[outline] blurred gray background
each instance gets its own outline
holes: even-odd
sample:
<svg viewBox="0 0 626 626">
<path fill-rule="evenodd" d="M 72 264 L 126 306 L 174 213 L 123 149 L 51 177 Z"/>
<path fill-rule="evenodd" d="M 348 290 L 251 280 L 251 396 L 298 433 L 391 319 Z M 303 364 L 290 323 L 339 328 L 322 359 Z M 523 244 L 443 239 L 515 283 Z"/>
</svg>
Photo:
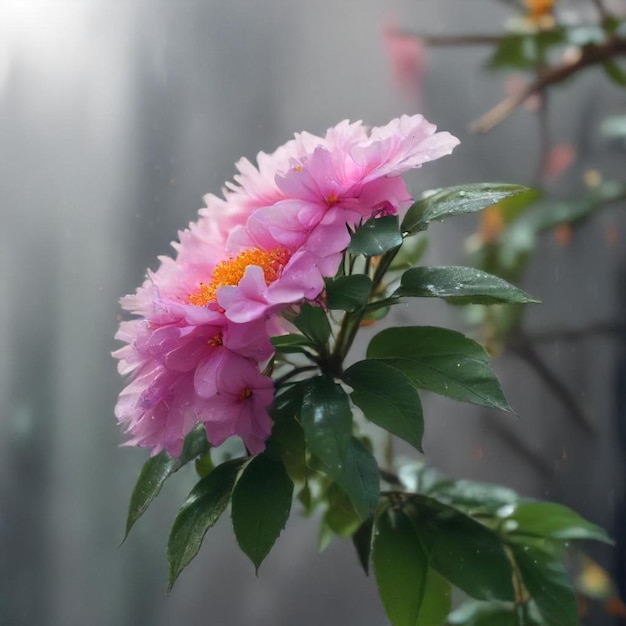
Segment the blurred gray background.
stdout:
<svg viewBox="0 0 626 626">
<path fill-rule="evenodd" d="M 503 80 L 479 73 L 487 50 L 429 50 L 420 104 L 396 89 L 381 35 L 390 22 L 427 33 L 497 32 L 510 12 L 505 4 L 486 0 L 320 0 L 316 2 L 225 0 L 0 0 L 0 346 L 0 626 L 200 625 L 373 626 L 386 624 L 373 581 L 364 576 L 349 544 L 336 542 L 323 554 L 316 553 L 316 523 L 295 513 L 259 575 L 236 547 L 227 515 L 207 537 L 200 554 L 167 597 L 165 548 L 169 526 L 195 478 L 191 469 L 175 477 L 120 548 L 129 496 L 147 451 L 117 447 L 123 441 L 112 411 L 122 385 L 110 354 L 120 313 L 117 298 L 134 289 L 184 226 L 195 217 L 203 195 L 232 178 L 237 158 L 272 150 L 300 129 L 318 133 L 345 118 L 379 125 L 400 114 L 419 112 L 463 141 L 453 155 L 427 166 L 409 178 L 414 193 L 430 187 L 484 180 L 528 183 L 537 166 L 537 131 L 529 113 L 521 112 L 485 138 L 469 135 L 467 124 L 503 96 Z M 427 460 L 453 476 L 505 483 L 526 494 L 563 501 L 616 534 L 616 513 L 623 504 L 623 455 L 616 432 L 616 373 L 621 351 L 615 336 L 595 336 L 583 341 L 550 343 L 542 352 L 590 415 L 598 430 L 592 438 L 580 430 L 531 370 L 508 355 L 495 364 L 518 417 L 486 413 L 445 400 L 425 398 Z M 566 249 L 546 236 L 523 286 L 544 301 L 528 316 L 531 329 L 575 328 L 624 319 L 618 288 L 626 223 L 618 208 L 607 210 L 577 232 Z M 583 170 L 593 166 L 623 178 L 624 152 L 612 152 L 596 138 L 599 121 L 608 113 L 623 111 L 625 97 L 594 72 L 563 88 L 553 100 L 554 139 L 582 141 L 585 149 L 568 180 L 575 187 Z M 463 262 L 465 238 L 477 224 L 475 216 L 433 227 L 428 261 L 449 264 Z M 463 323 L 441 303 L 400 311 L 402 323 Z M 605 550 L 598 557 L 609 568 L 617 553 Z M 605 245 L 606 228 L 616 229 L 617 244 Z"/>
</svg>

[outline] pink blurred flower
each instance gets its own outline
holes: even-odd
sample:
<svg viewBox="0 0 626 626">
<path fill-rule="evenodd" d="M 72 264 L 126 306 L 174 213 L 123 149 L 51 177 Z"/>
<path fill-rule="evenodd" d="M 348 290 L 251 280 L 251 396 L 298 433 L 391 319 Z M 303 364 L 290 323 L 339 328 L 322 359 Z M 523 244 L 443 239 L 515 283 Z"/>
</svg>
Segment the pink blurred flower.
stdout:
<svg viewBox="0 0 626 626">
<path fill-rule="evenodd" d="M 548 152 L 544 167 L 544 174 L 547 179 L 553 179 L 557 178 L 573 164 L 576 158 L 576 152 L 574 148 L 571 144 L 560 144 L 555 146 Z"/>
<path fill-rule="evenodd" d="M 406 93 L 407 97 L 418 100 L 421 98 L 423 76 L 425 71 L 425 48 L 420 39 L 415 36 L 401 33 L 394 24 L 388 24 L 383 31 L 383 41 L 387 54 L 393 78 L 396 84 Z"/>
</svg>

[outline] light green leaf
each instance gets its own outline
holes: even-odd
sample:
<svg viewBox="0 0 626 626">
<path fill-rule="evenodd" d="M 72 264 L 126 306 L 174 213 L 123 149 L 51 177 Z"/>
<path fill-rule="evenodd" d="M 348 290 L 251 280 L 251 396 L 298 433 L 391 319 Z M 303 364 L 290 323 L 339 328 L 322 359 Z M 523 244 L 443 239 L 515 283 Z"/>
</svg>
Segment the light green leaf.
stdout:
<svg viewBox="0 0 626 626">
<path fill-rule="evenodd" d="M 139 476 L 130 500 L 124 539 L 125 540 L 133 526 L 148 508 L 150 504 L 159 493 L 165 481 L 187 463 L 196 458 L 207 453 L 210 447 L 203 427 L 197 427 L 186 437 L 181 454 L 178 458 L 172 458 L 164 451 L 157 455 L 150 458 L 144 465 Z"/>
<path fill-rule="evenodd" d="M 326 279 L 326 304 L 328 309 L 333 310 L 342 310 L 350 312 L 360 310 L 365 307 L 368 301 L 372 285 L 371 279 L 367 276 L 363 274 L 356 274 L 333 279 Z"/>
<path fill-rule="evenodd" d="M 290 512 L 293 495 L 293 484 L 280 460 L 274 459 L 266 454 L 260 454 L 247 465 L 232 494 L 232 521 L 238 544 L 253 562 L 257 571 L 260 565 L 271 549 L 286 524 Z"/>
<path fill-rule="evenodd" d="M 422 451 L 421 445 L 424 428 L 422 408 L 418 392 L 406 376 L 400 371 L 378 360 L 365 360 L 352 365 L 344 374 L 344 381 L 354 389 L 351 395 L 352 400 L 363 412 L 366 418 L 386 430 L 412 444 L 417 450 Z"/>
<path fill-rule="evenodd" d="M 507 515 L 503 528 L 511 533 L 564 540 L 589 539 L 611 544 L 612 542 L 603 528 L 586 520 L 574 511 L 560 504 L 549 502 L 524 502 L 516 505 L 510 514 L 506 508 Z"/>
<path fill-rule="evenodd" d="M 448 616 L 448 624 L 451 626 L 519 626 L 518 618 L 516 614 L 514 603 L 486 602 L 482 602 L 471 600 L 464 603 Z"/>
<path fill-rule="evenodd" d="M 307 444 L 310 450 L 324 465 L 329 471 L 338 472 L 343 471 L 346 456 L 352 432 L 352 415 L 348 397 L 344 390 L 329 377 L 325 376 L 316 376 L 306 382 L 301 413 L 301 417 Z"/>
<path fill-rule="evenodd" d="M 532 544 L 512 544 L 511 549 L 525 586 L 537 605 L 547 626 L 577 626 L 579 622 L 577 612 L 576 601 L 573 587 L 561 562 L 548 552 Z"/>
<path fill-rule="evenodd" d="M 368 359 L 380 359 L 386 364 L 402 371 L 416 387 L 429 390 L 448 397 L 463 401 L 507 411 L 511 410 L 498 381 L 491 367 L 489 358 L 482 346 L 458 332 L 436 327 L 403 327 L 384 330 L 373 338 L 368 347 L 367 354 Z"/>
<path fill-rule="evenodd" d="M 538 302 L 523 291 L 496 276 L 474 268 L 457 266 L 444 266 L 442 267 L 419 267 L 410 269 L 403 274 L 400 287 L 395 291 L 394 295 L 400 297 L 436 297 L 443 298 L 454 304 L 486 304 Z"/>
<path fill-rule="evenodd" d="M 489 183 L 478 183 L 474 184 L 446 188 L 437 191 L 431 195 L 417 201 L 408 209 L 401 226 L 401 232 L 408 236 L 426 229 L 433 220 L 442 220 L 448 217 L 478 211 L 492 205 L 509 196 L 528 191 L 528 188 L 516 185 Z"/>
<path fill-rule="evenodd" d="M 217 521 L 228 504 L 238 473 L 245 459 L 234 459 L 218 466 L 209 474 L 198 482 L 181 508 L 175 520 L 169 535 L 168 548 L 169 582 L 168 589 L 171 590 L 178 576 L 197 554 L 206 533 Z"/>
<path fill-rule="evenodd" d="M 377 218 L 371 218 L 359 227 L 352 236 L 348 250 L 349 254 L 371 256 L 379 256 L 391 249 L 396 248 L 402 244 L 402 237 L 399 226 L 399 221 L 397 216 L 390 215 Z"/>
</svg>

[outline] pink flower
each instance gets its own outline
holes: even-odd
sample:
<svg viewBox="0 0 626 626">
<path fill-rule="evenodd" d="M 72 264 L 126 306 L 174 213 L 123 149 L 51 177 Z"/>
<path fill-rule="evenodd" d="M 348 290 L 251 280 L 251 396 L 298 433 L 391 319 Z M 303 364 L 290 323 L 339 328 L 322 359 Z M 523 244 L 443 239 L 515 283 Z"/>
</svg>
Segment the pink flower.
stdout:
<svg viewBox="0 0 626 626">
<path fill-rule="evenodd" d="M 307 154 L 300 153 L 288 171 L 276 173 L 277 200 L 271 205 L 253 211 L 245 224 L 234 229 L 225 246 L 232 250 L 258 250 L 268 253 L 274 250 L 282 250 L 288 259 L 270 281 L 259 271 L 250 269 L 243 274 L 241 281 L 217 291 L 216 296 L 227 318 L 239 322 L 248 321 L 303 298 L 310 299 L 317 297 L 324 287 L 323 278 L 334 275 L 350 239 L 347 226 L 354 228 L 362 221 L 379 214 L 392 214 L 409 207 L 412 199 L 400 175 L 429 161 L 450 153 L 459 141 L 448 133 L 436 133 L 436 127 L 419 115 L 402 117 L 368 133 L 361 125 L 344 122 L 327 132 L 326 137 Z M 312 148 L 313 140 L 308 136 L 308 143 Z"/>
<path fill-rule="evenodd" d="M 214 407 L 223 405 L 222 389 L 229 386 L 224 381 L 230 379 L 239 380 L 244 370 L 252 388 L 272 386 L 271 380 L 259 373 L 259 359 L 266 359 L 272 352 L 264 320 L 245 325 L 230 324 L 226 326 L 212 325 L 185 326 L 167 325 L 153 327 L 143 319 L 122 323 L 116 337 L 128 344 L 112 354 L 120 360 L 118 368 L 121 374 L 131 374 L 132 380 L 120 395 L 115 411 L 117 418 L 131 436 L 127 444 L 151 448 L 154 455 L 165 448 L 173 457 L 180 454 L 185 437 L 198 422 L 207 422 L 207 437 L 212 444 L 219 445 L 224 441 L 223 433 L 241 436 L 248 447 L 259 451 L 259 432 L 269 433 L 272 425 L 267 413 L 272 398 L 262 393 L 255 396 L 254 405 L 260 425 L 254 428 L 244 419 L 239 423 L 239 416 L 231 412 L 220 412 Z"/>
<path fill-rule="evenodd" d="M 160 257 L 161 266 L 149 275 L 137 292 L 121 299 L 122 308 L 141 318 L 121 324 L 116 337 L 126 344 L 114 353 L 120 373 L 131 377 L 121 394 L 114 413 L 130 437 L 128 444 L 149 447 L 154 454 L 164 449 L 175 456 L 181 453 L 184 438 L 198 422 L 204 424 L 209 441 L 218 446 L 231 435 L 239 435 L 253 455 L 262 450 L 272 423 L 267 411 L 273 399 L 273 380 L 261 373 L 273 350 L 269 337 L 283 333 L 280 315 L 287 308 L 318 297 L 324 288 L 324 277 L 334 275 L 350 239 L 348 229 L 373 216 L 393 214 L 405 208 L 412 201 L 400 174 L 450 152 L 459 141 L 447 133 L 435 133 L 436 128 L 419 116 L 405 116 L 370 132 L 359 123 L 342 122 L 320 137 L 302 132 L 272 154 L 258 154 L 258 169 L 245 159 L 236 164 L 240 174 L 224 190 L 224 199 L 209 195 L 199 221 L 180 233 L 175 259 Z"/>
</svg>

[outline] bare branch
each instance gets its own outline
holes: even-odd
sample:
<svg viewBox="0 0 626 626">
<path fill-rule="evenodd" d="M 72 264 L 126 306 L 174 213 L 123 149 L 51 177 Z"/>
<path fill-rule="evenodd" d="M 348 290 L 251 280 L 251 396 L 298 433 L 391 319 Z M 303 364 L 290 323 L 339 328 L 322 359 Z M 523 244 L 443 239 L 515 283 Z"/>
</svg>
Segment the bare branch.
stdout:
<svg viewBox="0 0 626 626">
<path fill-rule="evenodd" d="M 546 88 L 564 81 L 583 69 L 590 66 L 604 63 L 617 56 L 626 56 L 626 38 L 615 38 L 601 45 L 589 44 L 582 48 L 580 56 L 575 61 L 565 61 L 547 68 L 521 91 L 506 98 L 472 124 L 471 129 L 478 133 L 485 133 L 491 130 L 506 119 L 531 96 L 543 92 Z"/>
</svg>

